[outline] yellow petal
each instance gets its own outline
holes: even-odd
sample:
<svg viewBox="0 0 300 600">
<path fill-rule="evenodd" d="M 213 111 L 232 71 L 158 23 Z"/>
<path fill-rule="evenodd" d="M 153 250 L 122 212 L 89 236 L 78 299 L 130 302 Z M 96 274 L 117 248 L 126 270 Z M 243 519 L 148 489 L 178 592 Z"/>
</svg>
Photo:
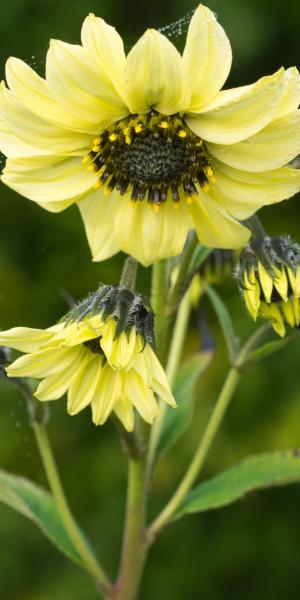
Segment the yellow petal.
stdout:
<svg viewBox="0 0 300 600">
<path fill-rule="evenodd" d="M 221 161 L 235 168 L 249 171 L 260 172 L 278 168 L 288 163 L 300 153 L 300 109 L 273 121 L 258 133 L 239 143 L 228 145 L 212 144 L 208 143 L 207 146 L 212 155 Z"/>
<path fill-rule="evenodd" d="M 23 352 L 34 352 L 38 350 L 46 343 L 50 341 L 53 337 L 53 333 L 41 329 L 37 329 L 22 327 L 16 327 L 6 331 L 0 331 L 0 345 L 6 346 Z"/>
<path fill-rule="evenodd" d="M 232 98 L 228 95 L 224 96 L 225 104 L 204 112 L 200 114 L 192 116 L 187 116 L 185 120 L 194 133 L 205 140 L 211 142 L 218 144 L 231 144 L 239 142 L 255 134 L 267 125 L 281 113 L 278 108 L 285 92 L 285 74 L 284 69 L 281 69 L 273 75 L 261 78 L 254 84 L 250 86 L 245 86 L 244 93 L 240 87 L 236 98 Z"/>
<path fill-rule="evenodd" d="M 158 409 L 156 400 L 151 390 L 147 387 L 143 381 L 135 371 L 132 370 L 123 375 L 124 381 L 124 394 L 133 404 L 142 417 L 147 423 L 152 424 L 154 419 L 157 415 Z"/>
<path fill-rule="evenodd" d="M 280 337 L 284 337 L 286 331 L 282 315 L 279 308 L 276 304 L 269 304 L 261 303 L 260 308 L 259 314 L 264 318 L 270 321 L 274 330 Z"/>
<path fill-rule="evenodd" d="M 121 398 L 122 392 L 122 376 L 120 372 L 112 370 L 110 366 L 107 363 L 103 368 L 97 385 L 92 403 L 92 418 L 95 425 L 101 425 L 105 423 L 110 414 Z"/>
<path fill-rule="evenodd" d="M 283 302 L 282 305 L 282 310 L 285 318 L 287 322 L 291 327 L 295 327 L 295 319 L 293 301 L 291 300 L 286 301 L 288 302 Z"/>
<path fill-rule="evenodd" d="M 173 114 L 183 110 L 188 106 L 190 95 L 189 85 L 186 79 L 181 56 L 171 42 L 163 35 L 153 29 L 148 29 L 129 53 L 127 59 L 128 101 L 132 113 L 145 113 L 153 108 L 164 114 Z"/>
<path fill-rule="evenodd" d="M 285 302 L 287 301 L 288 297 L 288 278 L 284 268 L 280 269 L 276 267 L 275 272 L 274 286 L 281 297 L 284 301 Z"/>
<path fill-rule="evenodd" d="M 151 360 L 152 372 L 152 385 L 153 389 L 158 395 L 162 399 L 173 407 L 177 407 L 176 402 L 171 391 L 169 383 L 166 374 L 157 357 L 153 350 L 149 346 L 149 352 Z"/>
<path fill-rule="evenodd" d="M 55 335 L 55 341 L 62 346 L 69 347 L 84 343 L 86 341 L 99 337 L 102 326 L 102 322 L 99 316 L 97 316 L 92 319 L 85 320 L 78 322 L 74 322 L 70 324 L 64 326 L 62 330 Z"/>
<path fill-rule="evenodd" d="M 37 351 L 31 354 L 28 354 L 19 358 L 15 361 L 7 368 L 7 372 L 10 377 L 26 377 L 41 378 L 64 370 L 76 359 L 79 348 L 62 348 L 52 347 L 46 349 Z"/>
<path fill-rule="evenodd" d="M 73 380 L 69 388 L 67 410 L 70 415 L 75 415 L 89 405 L 93 399 L 98 382 L 101 375 L 102 366 L 101 365 L 101 358 L 92 354 L 92 353 L 87 350 L 81 364 L 76 376 Z"/>
<path fill-rule="evenodd" d="M 126 430 L 130 432 L 134 430 L 134 412 L 133 407 L 129 399 L 123 397 L 114 405 L 114 411 L 119 419 L 123 424 Z"/>
<path fill-rule="evenodd" d="M 271 302 L 271 298 L 273 287 L 273 280 L 260 261 L 258 263 L 258 273 L 260 282 L 264 295 L 266 302 L 269 303 Z"/>
<path fill-rule="evenodd" d="M 44 156 L 44 157 L 8 159 L 1 179 L 7 185 L 22 195 L 36 202 L 43 207 L 43 203 L 51 202 L 51 204 L 67 200 L 67 205 L 71 204 L 92 189 L 97 179 L 96 174 L 87 171 L 82 164 L 81 157 L 55 157 Z"/>
<path fill-rule="evenodd" d="M 0 151 L 7 157 L 15 158 L 24 156 L 25 157 L 29 156 L 31 157 L 39 155 L 51 154 L 51 152 L 48 152 L 30 145 L 25 142 L 11 131 L 4 122 L 1 116 L 1 108 L 0 110 Z M 1 105 L 1 99 L 0 102 Z"/>
<path fill-rule="evenodd" d="M 78 202 L 78 207 L 83 220 L 88 241 L 94 261 L 100 261 L 105 260 L 115 254 L 120 250 L 119 242 L 115 232 L 114 222 L 116 213 L 118 209 L 120 200 L 113 193 L 109 196 L 105 196 L 101 190 L 97 190 L 90 193 L 83 199 Z M 130 211 L 130 206 L 127 207 Z"/>
<path fill-rule="evenodd" d="M 46 78 L 52 94 L 63 107 L 67 111 L 74 117 L 88 122 L 90 131 L 97 135 L 104 126 L 124 117 L 128 114 L 128 109 L 123 103 L 112 84 L 99 64 L 94 62 L 92 54 L 80 46 L 65 43 L 58 40 L 52 40 L 47 54 L 46 67 Z"/>
<path fill-rule="evenodd" d="M 287 268 L 287 271 L 289 280 L 293 293 L 293 294 L 296 298 L 300 297 L 300 269 L 298 265 L 295 269 L 295 271 L 290 268 Z"/>
<path fill-rule="evenodd" d="M 136 331 L 133 327 L 128 336 L 124 331 L 115 339 L 117 321 L 113 319 L 108 319 L 104 325 L 101 334 L 100 344 L 112 369 L 117 369 L 128 370 L 132 361 L 135 350 L 137 345 L 136 340 Z"/>
<path fill-rule="evenodd" d="M 109 25 L 102 19 L 97 17 L 93 14 L 89 14 L 83 24 L 81 34 L 82 43 L 83 47 L 90 51 L 95 61 L 99 62 L 107 77 L 111 80 L 122 99 L 126 95 L 125 86 L 125 76 L 126 58 L 122 39 L 113 27 Z"/>
<path fill-rule="evenodd" d="M 11 56 L 6 63 L 6 79 L 9 87 L 13 93 L 18 99 L 22 105 L 35 114 L 45 120 L 64 128 L 88 133 L 91 129 L 88 116 L 81 120 L 77 117 L 72 116 L 68 111 L 64 110 L 63 106 L 53 97 L 47 82 L 24 62 Z"/>
<path fill-rule="evenodd" d="M 203 107 L 221 89 L 227 78 L 230 71 L 232 60 L 232 55 L 230 43 L 222 27 L 219 25 L 213 12 L 203 5 L 200 4 L 196 10 L 191 20 L 188 31 L 186 43 L 183 55 L 183 63 L 189 75 L 191 90 L 192 93 L 191 98 L 190 111 L 196 110 Z"/>
<path fill-rule="evenodd" d="M 260 287 L 255 275 L 254 270 L 247 275 L 245 271 L 244 278 L 244 291 L 243 293 L 247 309 L 251 317 L 256 321 L 260 305 Z"/>
<path fill-rule="evenodd" d="M 217 194 L 221 203 L 224 197 L 223 204 L 231 213 L 235 217 L 239 219 L 245 219 L 252 214 L 259 208 L 263 206 L 279 202 L 292 196 L 298 192 L 300 188 L 300 171 L 289 167 L 284 167 L 261 173 L 250 173 L 230 167 L 214 159 L 212 163 L 215 173 L 215 182 L 210 184 L 210 193 L 217 202 Z"/>
<path fill-rule="evenodd" d="M 27 144 L 39 148 L 37 154 L 40 154 L 40 150 L 44 149 L 46 154 L 50 152 L 58 154 L 64 154 L 68 155 L 75 154 L 82 154 L 83 151 L 90 146 L 91 137 L 89 134 L 71 131 L 62 128 L 39 117 L 22 105 L 20 101 L 2 84 L 0 91 L 0 111 L 3 121 L 10 132 L 22 140 Z"/>
<path fill-rule="evenodd" d="M 200 191 L 198 200 L 193 202 L 189 207 L 190 212 L 200 241 L 203 245 L 216 248 L 218 247 L 232 249 L 244 247 L 251 236 L 249 230 L 236 221 L 227 213 L 225 209 L 217 204 L 209 194 L 207 195 Z"/>
<path fill-rule="evenodd" d="M 77 354 L 76 359 L 71 362 L 67 368 L 60 372 L 47 377 L 40 382 L 34 394 L 38 400 L 43 401 L 55 400 L 63 396 L 67 390 L 71 385 L 73 380 L 76 376 L 84 358 L 84 351 Z"/>
<path fill-rule="evenodd" d="M 147 266 L 156 261 L 167 257 L 179 255 L 182 250 L 186 240 L 188 230 L 192 228 L 192 222 L 189 216 L 187 205 L 183 199 L 180 203 L 179 209 L 175 210 L 169 200 L 163 204 L 158 212 L 153 211 L 148 202 L 143 201 L 131 206 L 128 197 L 119 197 L 119 204 L 115 219 L 114 229 L 116 238 L 118 241 L 120 249 L 129 254 L 145 266 Z"/>
</svg>

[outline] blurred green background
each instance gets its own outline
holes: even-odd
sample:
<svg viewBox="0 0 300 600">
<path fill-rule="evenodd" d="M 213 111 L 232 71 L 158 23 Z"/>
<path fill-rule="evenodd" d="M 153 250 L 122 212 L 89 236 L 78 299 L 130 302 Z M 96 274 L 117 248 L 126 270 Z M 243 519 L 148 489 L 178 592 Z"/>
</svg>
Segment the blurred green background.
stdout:
<svg viewBox="0 0 300 600">
<path fill-rule="evenodd" d="M 152 550 L 141 593 L 141 599 L 188 600 L 258 599 L 293 600 L 299 598 L 300 576 L 300 485 L 258 494 L 226 509 L 184 519 L 170 528 Z M 117 283 L 124 258 L 120 255 L 106 263 L 92 264 L 79 215 L 75 207 L 57 215 L 50 214 L 1 185 L 0 220 L 0 328 L 5 329 L 18 324 L 40 327 L 49 326 L 66 311 L 65 294 L 79 297 L 94 289 L 99 281 Z M 105 565 L 113 575 L 116 567 L 125 499 L 126 461 L 114 430 L 110 424 L 98 429 L 92 425 L 89 410 L 72 419 L 66 415 L 65 400 L 51 404 L 50 433 L 72 508 L 91 538 Z M 253 452 L 300 446 L 300 395 L 299 342 L 295 341 L 244 377 L 223 428 L 215 444 L 205 469 L 207 476 Z M 50 36 L 76 43 L 79 39 L 81 22 L 88 12 L 93 12 L 115 25 L 124 37 L 127 51 L 147 26 L 161 27 L 184 16 L 196 6 L 190 0 L 138 2 L 74 0 L 70 3 L 57 0 L 9 0 L 0 9 L 1 70 L 10 55 L 21 57 L 41 73 Z M 93 600 L 98 597 L 86 575 L 61 556 L 31 523 L 0 504 L 1 559 L 0 564 L 0 599 L 8 600 Z M 288 67 L 299 62 L 299 36 L 300 6 L 297 0 L 282 4 L 282 0 L 212 0 L 207 3 L 217 14 L 232 42 L 234 58 L 229 85 L 245 84 L 282 66 Z M 211 311 L 208 305 L 206 311 L 214 333 L 217 355 L 199 386 L 197 407 L 192 429 L 161 464 L 154 484 L 155 496 L 151 509 L 152 514 L 159 509 L 183 471 L 206 421 L 228 366 L 224 345 Z M 0 467 L 46 484 L 22 401 L 6 382 L 0 383 Z M 289 233 L 300 243 L 300 197 L 260 212 L 271 234 Z M 234 282 L 223 285 L 222 292 L 234 316 L 237 329 L 244 338 L 254 329 L 242 308 Z M 190 330 L 187 354 L 199 344 L 196 321 Z M 143 269 L 139 276 L 139 288 L 145 292 L 149 290 L 150 270 Z M 174 40 L 182 47 L 184 39 Z"/>
</svg>

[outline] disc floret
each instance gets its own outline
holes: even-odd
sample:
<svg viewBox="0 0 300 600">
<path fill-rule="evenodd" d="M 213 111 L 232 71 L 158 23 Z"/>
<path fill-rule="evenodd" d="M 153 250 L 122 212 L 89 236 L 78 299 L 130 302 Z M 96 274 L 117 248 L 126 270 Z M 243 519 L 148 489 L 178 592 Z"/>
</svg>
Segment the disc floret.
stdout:
<svg viewBox="0 0 300 600">
<path fill-rule="evenodd" d="M 105 186 L 107 194 L 115 189 L 122 195 L 129 194 L 132 204 L 146 199 L 149 205 L 156 210 L 170 198 L 173 202 L 173 206 L 178 208 L 180 199 L 184 198 L 190 204 L 193 200 L 193 196 L 197 197 L 199 186 L 204 191 L 209 191 L 209 181 L 214 179 L 214 172 L 212 167 L 202 139 L 193 133 L 178 114 L 170 116 L 153 111 L 145 115 L 132 115 L 116 123 L 94 139 L 92 149 L 84 159 L 87 165 L 88 170 L 95 172 L 98 178 L 95 185 L 95 189 Z"/>
</svg>

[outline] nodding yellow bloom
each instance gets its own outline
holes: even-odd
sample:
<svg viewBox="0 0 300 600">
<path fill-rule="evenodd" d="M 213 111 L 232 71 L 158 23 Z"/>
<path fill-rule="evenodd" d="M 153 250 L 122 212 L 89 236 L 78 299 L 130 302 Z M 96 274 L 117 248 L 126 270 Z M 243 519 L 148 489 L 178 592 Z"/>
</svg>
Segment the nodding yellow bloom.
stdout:
<svg viewBox="0 0 300 600">
<path fill-rule="evenodd" d="M 0 344 L 27 353 L 5 368 L 9 377 L 33 377 L 41 380 L 34 394 L 38 400 L 44 401 L 55 400 L 68 393 L 67 409 L 70 415 L 75 415 L 87 406 L 91 405 L 93 422 L 97 425 L 103 425 L 113 411 L 128 431 L 132 431 L 134 426 L 134 408 L 148 424 L 152 424 L 157 414 L 157 395 L 172 406 L 176 406 L 164 371 L 160 363 L 147 339 L 147 324 L 144 332 L 139 325 L 144 325 L 135 320 L 129 331 L 126 323 L 122 325 L 122 330 L 118 332 L 118 320 L 112 316 L 105 317 L 103 312 L 99 314 L 90 314 L 77 321 L 70 321 L 70 314 L 65 321 L 45 330 L 19 327 L 0 332 Z"/>
<path fill-rule="evenodd" d="M 295 194 L 300 189 L 300 172 L 286 165 L 300 153 L 300 78 L 296 68 L 282 69 L 249 85 L 221 91 L 230 71 L 232 60 L 230 42 L 212 11 L 200 3 L 191 20 L 182 56 L 166 36 L 153 29 L 148 29 L 126 56 L 121 38 L 113 27 L 91 13 L 83 22 L 81 37 L 82 45 L 74 45 L 51 39 L 46 61 L 46 79 L 42 78 L 18 58 L 9 58 L 6 67 L 6 82 L 2 86 L 0 97 L 0 149 L 8 158 L 2 177 L 4 183 L 48 210 L 56 212 L 76 203 L 81 213 L 94 261 L 102 261 L 122 249 L 145 265 L 182 252 L 188 230 L 195 228 L 200 241 L 204 246 L 234 249 L 244 246 L 249 238 L 249 230 L 238 221 L 246 219 L 264 205 L 278 202 Z"/>
<path fill-rule="evenodd" d="M 237 270 L 238 284 L 249 314 L 255 320 L 259 316 L 271 322 L 273 328 L 282 338 L 286 332 L 285 322 L 291 327 L 298 327 L 300 323 L 300 246 L 288 238 L 284 237 L 275 238 L 265 237 L 255 241 L 242 252 Z"/>
<path fill-rule="evenodd" d="M 209 254 L 202 264 L 193 278 L 190 287 L 191 302 L 194 307 L 197 307 L 202 294 L 205 289 L 205 285 L 219 285 L 226 277 L 232 273 L 238 257 L 237 251 L 216 249 Z"/>
</svg>

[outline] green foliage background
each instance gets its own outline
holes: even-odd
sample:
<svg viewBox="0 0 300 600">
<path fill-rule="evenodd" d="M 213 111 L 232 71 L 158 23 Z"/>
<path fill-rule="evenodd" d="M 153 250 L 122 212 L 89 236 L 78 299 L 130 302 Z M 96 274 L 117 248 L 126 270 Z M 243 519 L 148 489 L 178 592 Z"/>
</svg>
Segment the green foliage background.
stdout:
<svg viewBox="0 0 300 600">
<path fill-rule="evenodd" d="M 224 510 L 187 518 L 177 523 L 165 533 L 151 554 L 141 593 L 141 599 L 188 600 L 258 599 L 291 600 L 299 598 L 300 526 L 299 518 L 300 486 L 262 493 Z M 18 324 L 40 327 L 47 327 L 66 311 L 66 294 L 78 297 L 93 289 L 99 281 L 117 283 L 123 258 L 119 255 L 107 263 L 92 264 L 78 212 L 75 207 L 57 215 L 50 214 L 1 185 L 0 198 L 0 328 L 5 329 Z M 50 432 L 72 507 L 92 539 L 106 567 L 113 573 L 116 563 L 124 509 L 126 473 L 126 462 L 113 427 L 94 428 L 89 411 L 72 418 L 66 416 L 65 401 L 51 404 Z M 300 446 L 300 398 L 299 343 L 297 339 L 279 354 L 272 357 L 245 376 L 206 466 L 206 476 L 232 464 L 248 454 L 259 451 Z M 190 0 L 138 2 L 75 0 L 70 3 L 57 0 L 11 0 L 0 6 L 1 66 L 9 55 L 21 57 L 42 73 L 49 37 L 78 43 L 81 23 L 88 12 L 93 12 L 114 24 L 125 38 L 127 51 L 147 26 L 160 27 L 180 18 L 196 6 Z M 297 0 L 284 4 L 279 0 L 207 0 L 232 40 L 234 56 L 230 85 L 246 84 L 277 69 L 299 63 L 299 30 L 300 8 Z M 29 522 L 6 507 L 0 506 L 1 559 L 0 564 L 0 596 L 2 600 L 93 600 L 98 597 L 87 577 L 58 553 Z M 156 496 L 151 512 L 159 509 L 182 472 L 201 432 L 228 366 L 224 346 L 211 310 L 207 304 L 206 313 L 214 333 L 217 355 L 199 386 L 197 408 L 192 429 L 161 464 L 154 485 Z M 0 383 L 0 466 L 46 484 L 22 402 L 8 384 Z M 261 215 L 271 234 L 289 233 L 300 243 L 299 197 L 262 211 Z M 235 284 L 232 280 L 223 286 L 222 293 L 234 315 L 237 329 L 245 337 L 253 328 L 240 303 Z M 199 343 L 195 318 L 186 352 L 190 353 Z M 148 292 L 150 271 L 143 269 L 139 276 L 139 288 Z"/>
</svg>

